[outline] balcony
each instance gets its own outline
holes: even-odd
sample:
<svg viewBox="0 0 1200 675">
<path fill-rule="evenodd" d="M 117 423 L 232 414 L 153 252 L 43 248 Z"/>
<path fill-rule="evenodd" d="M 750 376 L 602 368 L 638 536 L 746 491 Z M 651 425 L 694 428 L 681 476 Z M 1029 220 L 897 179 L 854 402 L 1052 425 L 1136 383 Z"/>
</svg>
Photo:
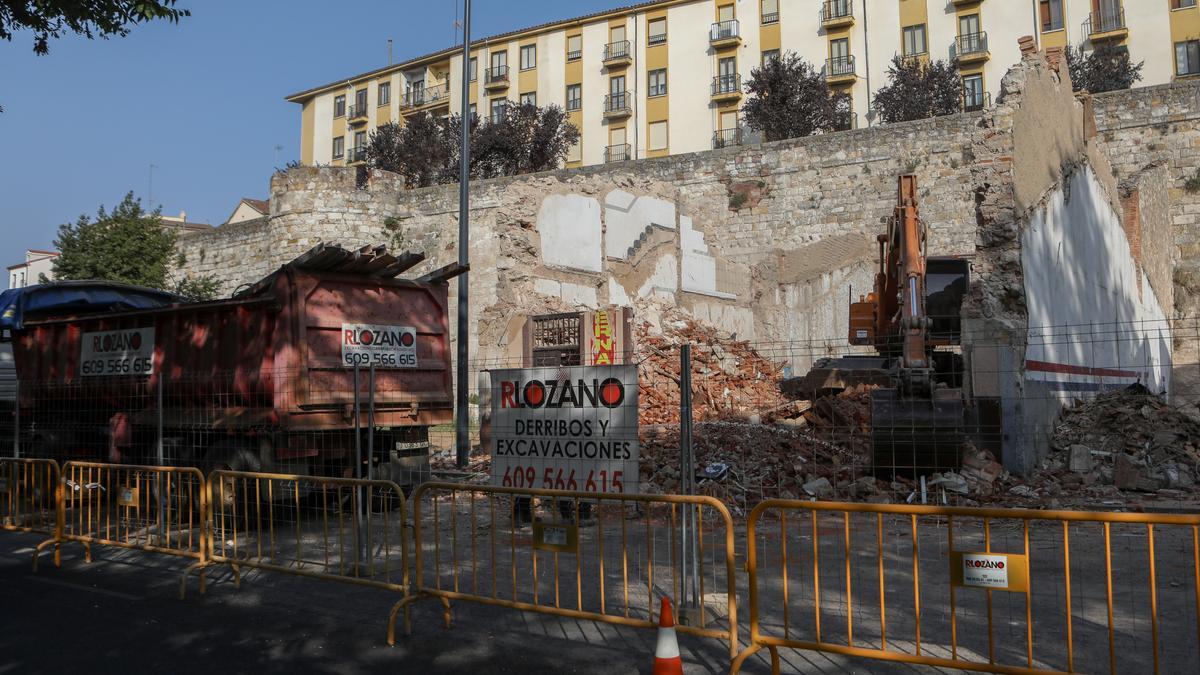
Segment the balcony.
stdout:
<svg viewBox="0 0 1200 675">
<path fill-rule="evenodd" d="M 449 83 L 411 90 L 405 93 L 401 106 L 402 113 L 412 113 L 426 108 L 449 103 Z"/>
<path fill-rule="evenodd" d="M 712 24 L 710 28 L 710 45 L 715 48 L 720 48 L 739 45 L 741 41 L 740 34 L 740 25 L 737 19 L 733 19 Z"/>
<path fill-rule="evenodd" d="M 632 55 L 630 47 L 630 42 L 626 40 L 612 43 L 605 45 L 602 65 L 607 68 L 625 66 L 632 64 Z"/>
<path fill-rule="evenodd" d="M 857 76 L 855 68 L 855 59 L 853 55 L 848 56 L 827 59 L 823 72 L 826 82 L 831 85 L 844 84 L 852 84 L 857 80 Z"/>
<path fill-rule="evenodd" d="M 773 12 L 771 13 L 765 13 L 761 15 L 761 25 L 768 25 L 775 24 L 779 22 L 779 12 Z"/>
<path fill-rule="evenodd" d="M 827 29 L 838 28 L 852 26 L 855 21 L 853 10 L 853 0 L 827 0 L 823 3 L 822 10 L 822 26 Z"/>
<path fill-rule="evenodd" d="M 1083 31 L 1092 42 L 1114 39 L 1122 39 L 1128 36 L 1129 31 L 1125 21 L 1125 16 L 1123 8 L 1116 11 L 1100 12 L 1092 12 L 1083 25 Z"/>
<path fill-rule="evenodd" d="M 632 113 L 631 107 L 634 99 L 634 92 L 630 90 L 626 91 L 607 95 L 604 100 L 603 118 L 608 119 L 617 119 L 629 117 Z"/>
<path fill-rule="evenodd" d="M 975 112 L 983 110 L 991 106 L 991 98 L 990 93 L 983 91 L 964 91 L 962 97 L 962 108 L 963 112 Z"/>
<path fill-rule="evenodd" d="M 604 158 L 605 163 L 628 161 L 631 157 L 631 146 L 628 144 L 619 144 L 605 147 Z"/>
<path fill-rule="evenodd" d="M 716 102 L 735 101 L 740 99 L 742 94 L 741 81 L 740 74 L 730 74 L 728 75 L 721 75 L 714 77 L 711 86 L 711 99 Z"/>
<path fill-rule="evenodd" d="M 509 87 L 509 67 L 505 65 L 489 68 L 484 71 L 485 81 L 484 85 L 486 90 L 497 90 Z"/>
<path fill-rule="evenodd" d="M 362 105 L 352 105 L 348 107 L 347 119 L 352 125 L 366 123 L 368 120 L 368 106 L 364 104 Z"/>
<path fill-rule="evenodd" d="M 365 163 L 367 160 L 367 153 L 365 147 L 351 147 L 346 154 L 346 161 L 347 165 Z"/>
<path fill-rule="evenodd" d="M 744 140 L 742 128 L 728 129 L 715 131 L 713 137 L 713 150 L 742 145 Z"/>
<path fill-rule="evenodd" d="M 986 61 L 990 58 L 987 33 L 984 31 L 977 33 L 958 36 L 953 47 L 953 55 L 962 64 L 974 63 Z"/>
</svg>

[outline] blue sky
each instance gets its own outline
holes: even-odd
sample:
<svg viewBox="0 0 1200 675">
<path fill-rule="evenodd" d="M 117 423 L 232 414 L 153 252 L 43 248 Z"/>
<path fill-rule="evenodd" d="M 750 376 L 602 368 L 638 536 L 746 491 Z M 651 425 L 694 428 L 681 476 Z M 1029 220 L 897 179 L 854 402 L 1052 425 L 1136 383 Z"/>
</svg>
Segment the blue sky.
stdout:
<svg viewBox="0 0 1200 675">
<path fill-rule="evenodd" d="M 454 21 L 462 0 L 352 0 L 178 0 L 194 14 L 177 25 L 155 24 L 137 27 L 128 37 L 93 41 L 71 36 L 52 42 L 49 56 L 32 54 L 32 34 L 17 34 L 12 43 L 0 42 L 0 182 L 0 264 L 21 262 L 24 248 L 49 248 L 59 225 L 118 202 L 128 190 L 145 199 L 153 163 L 153 201 L 168 216 L 186 210 L 190 221 L 221 224 L 242 197 L 266 198 L 271 170 L 299 157 L 299 107 L 283 100 L 290 93 L 386 65 L 388 37 L 393 39 L 395 61 L 450 47 L 455 42 Z M 478 37 L 627 4 L 629 0 L 473 0 L 473 36 Z"/>
</svg>

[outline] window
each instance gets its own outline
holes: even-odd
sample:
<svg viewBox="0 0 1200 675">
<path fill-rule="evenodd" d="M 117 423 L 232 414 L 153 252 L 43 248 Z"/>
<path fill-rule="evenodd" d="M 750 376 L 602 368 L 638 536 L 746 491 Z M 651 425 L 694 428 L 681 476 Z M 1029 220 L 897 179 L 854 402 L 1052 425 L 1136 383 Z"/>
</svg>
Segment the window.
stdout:
<svg viewBox="0 0 1200 675">
<path fill-rule="evenodd" d="M 620 26 L 615 26 L 610 28 L 610 43 L 624 42 L 626 39 L 626 27 L 622 25 Z"/>
<path fill-rule="evenodd" d="M 367 133 L 364 131 L 360 131 L 355 133 L 354 138 L 354 148 L 360 150 L 365 148 L 367 144 Z"/>
<path fill-rule="evenodd" d="M 473 103 L 469 105 L 469 115 L 472 120 L 477 116 L 477 105 Z"/>
<path fill-rule="evenodd" d="M 1196 7 L 1196 0 L 1172 0 L 1172 9 L 1180 9 L 1192 7 Z"/>
<path fill-rule="evenodd" d="M 926 25 L 920 24 L 903 28 L 903 55 L 908 56 L 927 54 L 926 33 Z"/>
<path fill-rule="evenodd" d="M 580 162 L 582 159 L 582 150 L 581 141 L 576 141 L 568 150 L 566 158 L 566 162 Z"/>
<path fill-rule="evenodd" d="M 490 56 L 491 66 L 493 70 L 507 66 L 507 51 L 499 51 L 497 52 L 493 52 Z"/>
<path fill-rule="evenodd" d="M 766 65 L 770 60 L 774 59 L 778 59 L 780 56 L 780 49 L 774 49 L 772 50 L 766 50 L 762 52 L 761 57 L 761 61 L 762 65 Z"/>
<path fill-rule="evenodd" d="M 836 61 L 849 59 L 849 42 L 848 38 L 842 38 L 840 39 L 831 40 L 830 45 L 830 57 Z"/>
<path fill-rule="evenodd" d="M 573 61 L 581 59 L 582 55 L 582 35 L 572 35 L 567 38 L 567 61 Z"/>
<path fill-rule="evenodd" d="M 660 121 L 658 122 L 653 122 L 648 125 L 648 134 L 649 138 L 648 145 L 648 149 L 652 151 L 666 150 L 668 147 L 668 121 Z"/>
<path fill-rule="evenodd" d="M 1042 32 L 1048 32 L 1062 30 L 1064 25 L 1063 4 L 1063 0 L 1039 0 L 1039 12 Z"/>
<path fill-rule="evenodd" d="M 667 94 L 667 69 L 658 69 L 648 72 L 648 97 L 662 96 Z"/>
<path fill-rule="evenodd" d="M 388 82 L 378 84 L 377 103 L 380 106 L 384 106 L 390 104 L 390 83 Z"/>
<path fill-rule="evenodd" d="M 468 67 L 469 79 L 472 82 L 477 81 L 478 75 L 478 57 L 472 57 L 469 61 Z"/>
<path fill-rule="evenodd" d="M 332 155 L 334 159 L 341 159 L 344 155 L 344 136 L 340 136 L 333 138 L 333 153 Z"/>
<path fill-rule="evenodd" d="M 981 74 L 963 76 L 963 108 L 968 111 L 981 110 L 984 104 L 984 99 L 983 78 Z"/>
<path fill-rule="evenodd" d="M 335 97 L 334 102 L 334 117 L 336 118 L 344 116 L 346 111 L 346 99 L 345 95 L 340 95 Z"/>
<path fill-rule="evenodd" d="M 761 24 L 771 24 L 779 22 L 778 0 L 761 0 Z"/>
<path fill-rule="evenodd" d="M 978 35 L 980 32 L 980 18 L 978 14 L 971 14 L 959 17 L 959 36 L 961 37 Z"/>
<path fill-rule="evenodd" d="M 648 21 L 648 43 L 650 46 L 664 44 L 667 39 L 667 23 L 665 17 Z"/>
<path fill-rule="evenodd" d="M 535 68 L 537 60 L 536 53 L 536 45 L 525 45 L 520 48 L 520 70 L 527 70 Z"/>
<path fill-rule="evenodd" d="M 507 105 L 508 101 L 505 99 L 495 99 L 491 101 L 491 121 L 494 123 L 503 120 L 507 112 Z"/>
<path fill-rule="evenodd" d="M 524 106 L 528 105 L 536 107 L 537 104 L 536 99 L 536 92 L 531 92 L 527 93 L 520 94 L 520 104 Z"/>
<path fill-rule="evenodd" d="M 733 4 L 729 4 L 718 7 L 718 21 L 722 23 L 734 20 L 735 16 L 735 8 Z"/>
<path fill-rule="evenodd" d="M 582 84 L 574 84 L 566 86 L 566 111 L 575 111 L 581 109 L 581 96 Z"/>
<path fill-rule="evenodd" d="M 1175 43 L 1176 76 L 1186 76 L 1200 74 L 1200 41 L 1196 40 Z"/>
<path fill-rule="evenodd" d="M 610 78 L 610 93 L 614 95 L 623 95 L 626 89 L 626 77 L 623 75 Z"/>
<path fill-rule="evenodd" d="M 356 104 L 358 114 L 363 114 L 367 106 L 368 94 L 368 90 L 366 89 L 356 90 Z"/>
</svg>

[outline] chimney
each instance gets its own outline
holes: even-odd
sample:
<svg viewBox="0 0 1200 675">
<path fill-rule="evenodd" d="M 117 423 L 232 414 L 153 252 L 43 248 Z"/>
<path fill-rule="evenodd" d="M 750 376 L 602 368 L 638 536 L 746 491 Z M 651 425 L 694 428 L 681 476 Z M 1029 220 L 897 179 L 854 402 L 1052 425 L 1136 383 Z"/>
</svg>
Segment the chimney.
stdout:
<svg viewBox="0 0 1200 675">
<path fill-rule="evenodd" d="M 182 210 L 180 212 L 179 218 L 181 222 L 187 222 L 187 216 L 186 211 Z"/>
</svg>

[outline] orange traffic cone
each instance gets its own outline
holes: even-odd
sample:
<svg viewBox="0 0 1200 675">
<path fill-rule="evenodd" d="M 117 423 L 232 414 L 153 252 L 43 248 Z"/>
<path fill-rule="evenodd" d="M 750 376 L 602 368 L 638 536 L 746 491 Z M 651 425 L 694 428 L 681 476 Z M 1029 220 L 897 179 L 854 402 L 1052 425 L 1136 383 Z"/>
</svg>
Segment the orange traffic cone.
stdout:
<svg viewBox="0 0 1200 675">
<path fill-rule="evenodd" d="M 682 661 L 680 655 L 671 605 L 667 597 L 663 595 L 661 604 L 660 619 L 654 665 L 652 671 L 652 675 L 683 675 Z"/>
</svg>

